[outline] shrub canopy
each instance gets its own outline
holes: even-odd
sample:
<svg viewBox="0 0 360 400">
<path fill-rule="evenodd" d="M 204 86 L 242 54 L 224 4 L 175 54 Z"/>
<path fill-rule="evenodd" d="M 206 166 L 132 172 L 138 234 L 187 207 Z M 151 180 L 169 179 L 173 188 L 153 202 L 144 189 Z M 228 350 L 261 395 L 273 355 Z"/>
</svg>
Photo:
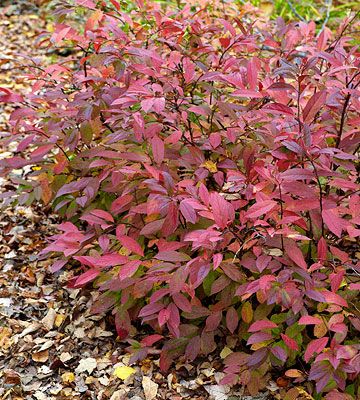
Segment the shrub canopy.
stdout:
<svg viewBox="0 0 360 400">
<path fill-rule="evenodd" d="M 35 166 L 25 179 L 11 175 L 20 192 L 3 194 L 5 205 L 15 197 L 22 205 L 41 200 L 65 219 L 43 253 L 56 255 L 52 270 L 82 266 L 83 272 L 71 279 L 70 286 L 78 288 L 91 283 L 98 298 L 93 305 L 94 312 L 112 311 L 118 336 L 122 339 L 136 335 L 136 319 L 150 326 L 154 333 L 139 342 L 133 340 L 133 361 L 146 357 L 153 346 L 162 346 L 160 365 L 165 371 L 181 353 L 189 360 L 216 350 L 216 338 L 225 336 L 234 352 L 225 358 L 225 383 L 246 385 L 252 394 L 266 386 L 265 375 L 271 366 L 290 368 L 297 381 L 305 380 L 305 373 L 295 370 L 301 361 L 309 367 L 308 380 L 316 382 L 316 392 L 347 389 L 345 385 L 360 374 L 359 336 L 360 324 L 358 293 L 360 267 L 354 252 L 359 234 L 359 186 L 357 168 L 360 68 L 359 51 L 346 34 L 352 19 L 345 20 L 335 34 L 326 28 L 317 34 L 315 23 L 284 23 L 282 19 L 266 22 L 252 6 L 212 2 L 201 7 L 191 4 L 179 10 L 139 0 L 125 12 L 115 0 L 108 2 L 83 0 L 75 7 L 64 4 L 55 10 L 58 21 L 50 38 L 42 34 L 42 44 L 70 48 L 77 52 L 49 67 L 34 63 L 28 78 L 34 81 L 32 92 L 25 97 L 3 90 L 2 101 L 23 103 L 11 116 L 12 136 L 5 141 L 17 141 L 17 154 L 0 162 L 4 173 L 30 165 Z M 79 16 L 86 16 L 85 26 L 79 26 Z"/>
</svg>

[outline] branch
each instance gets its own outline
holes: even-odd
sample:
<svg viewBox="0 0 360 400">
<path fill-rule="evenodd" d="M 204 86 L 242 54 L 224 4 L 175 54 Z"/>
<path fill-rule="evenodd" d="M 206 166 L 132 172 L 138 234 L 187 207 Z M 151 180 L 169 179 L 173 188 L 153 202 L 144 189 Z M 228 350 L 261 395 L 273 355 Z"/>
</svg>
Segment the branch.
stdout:
<svg viewBox="0 0 360 400">
<path fill-rule="evenodd" d="M 317 35 L 318 38 L 320 35 L 324 29 L 330 17 L 330 12 L 332 5 L 332 0 L 328 0 L 325 2 L 327 6 L 326 13 L 326 15 L 320 30 Z"/>
<path fill-rule="evenodd" d="M 331 43 L 330 44 L 325 51 L 327 52 L 328 51 L 333 50 L 334 46 L 335 48 L 345 33 L 347 29 L 351 26 L 352 22 L 357 18 L 360 12 L 360 10 L 355 13 L 355 14 L 348 22 L 343 28 L 338 37 Z"/>
<path fill-rule="evenodd" d="M 345 98 L 344 105 L 342 111 L 340 123 L 340 125 L 338 133 L 336 140 L 335 148 L 339 148 L 344 127 L 345 123 L 346 116 L 346 112 L 351 96 L 351 95 L 349 92 Z"/>
<path fill-rule="evenodd" d="M 289 5 L 290 8 L 294 15 L 298 18 L 303 22 L 307 22 L 306 21 L 296 10 L 290 0 L 286 0 L 288 5 Z"/>
</svg>

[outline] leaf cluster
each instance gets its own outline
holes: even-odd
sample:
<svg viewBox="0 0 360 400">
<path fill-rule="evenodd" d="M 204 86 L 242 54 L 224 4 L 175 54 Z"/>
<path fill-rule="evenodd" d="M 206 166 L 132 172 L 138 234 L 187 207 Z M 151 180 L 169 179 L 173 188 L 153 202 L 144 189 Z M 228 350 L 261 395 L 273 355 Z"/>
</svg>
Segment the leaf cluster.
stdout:
<svg viewBox="0 0 360 400">
<path fill-rule="evenodd" d="M 360 268 L 355 249 L 359 234 L 359 116 L 360 56 L 347 34 L 349 26 L 357 23 L 351 16 L 333 33 L 326 27 L 317 35 L 315 23 L 272 21 L 257 18 L 256 9 L 232 3 L 210 2 L 203 8 L 191 2 L 181 10 L 156 3 L 135 2 L 131 12 L 125 12 L 120 1 L 77 0 L 77 6 L 57 5 L 56 16 L 60 19 L 50 37 L 42 39 L 52 47 L 72 46 L 77 52 L 52 65 L 34 69 L 27 78 L 33 80 L 32 92 L 24 97 L 2 89 L 1 101 L 22 103 L 11 116 L 13 134 L 4 141 L 17 142 L 17 155 L 0 161 L 3 174 L 9 174 L 19 191 L 2 194 L 5 205 L 15 198 L 23 205 L 38 201 L 48 204 L 65 220 L 42 255 L 54 256 L 53 272 L 65 268 L 79 272 L 68 284 L 76 289 L 92 283 L 95 298 L 93 312 L 112 312 L 118 336 L 123 339 L 136 335 L 139 320 L 154 332 L 140 342 L 131 341 L 134 362 L 161 348 L 160 365 L 165 371 L 179 355 L 191 360 L 216 350 L 218 341 L 226 340 L 232 351 L 225 359 L 225 383 L 245 385 L 252 394 L 266 386 L 266 374 L 271 368 L 290 369 L 287 375 L 298 382 L 315 382 L 315 390 L 334 397 L 348 389 L 354 396 L 358 395 L 360 309 L 358 298 Z M 66 22 L 80 9 L 85 18 L 84 27 Z M 31 165 L 32 169 L 24 178 L 11 172 Z"/>
</svg>

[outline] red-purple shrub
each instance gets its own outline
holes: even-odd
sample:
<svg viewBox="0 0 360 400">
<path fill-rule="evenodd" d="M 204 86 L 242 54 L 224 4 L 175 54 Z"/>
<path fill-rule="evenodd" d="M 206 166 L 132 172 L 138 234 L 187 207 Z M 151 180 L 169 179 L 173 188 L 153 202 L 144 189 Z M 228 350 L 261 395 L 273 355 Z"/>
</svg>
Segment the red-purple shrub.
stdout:
<svg viewBox="0 0 360 400">
<path fill-rule="evenodd" d="M 232 353 L 225 358 L 225 383 L 246 385 L 252 393 L 264 387 L 263 377 L 272 365 L 281 368 L 311 364 L 307 378 L 316 382 L 316 391 L 344 390 L 360 373 L 360 348 L 357 338 L 360 327 L 358 294 L 360 267 L 355 255 L 360 215 L 357 163 L 359 114 L 360 54 L 346 33 L 350 21 L 345 21 L 334 35 L 326 28 L 317 37 L 314 23 L 264 22 L 249 5 L 240 10 L 233 4 L 203 7 L 187 6 L 181 11 L 139 1 L 125 14 L 116 0 L 108 3 L 77 0 L 89 13 L 83 28 L 66 24 L 65 18 L 74 8 L 59 7 L 55 13 L 60 21 L 50 38 L 51 46 L 69 46 L 80 51 L 53 66 L 38 66 L 28 78 L 34 80 L 32 93 L 23 98 L 6 91 L 2 100 L 25 103 L 11 115 L 13 134 L 7 140 L 18 141 L 17 154 L 1 162 L 4 173 L 29 165 L 37 166 L 24 180 L 12 177 L 21 190 L 17 201 L 27 204 L 40 199 L 65 219 L 43 254 L 56 254 L 53 271 L 82 264 L 83 272 L 71 280 L 71 287 L 81 287 L 91 282 L 100 296 L 93 306 L 95 313 L 112 310 L 118 335 L 122 340 L 137 333 L 132 321 L 139 319 L 150 326 L 155 334 L 133 345 L 133 361 L 145 357 L 156 342 L 163 341 L 160 365 L 165 371 L 176 357 L 183 354 L 190 360 L 216 350 L 215 337 L 231 336 Z M 287 374 L 301 382 L 307 375 L 293 369 Z M 11 199 L 15 193 L 8 192 L 2 197 Z"/>
</svg>

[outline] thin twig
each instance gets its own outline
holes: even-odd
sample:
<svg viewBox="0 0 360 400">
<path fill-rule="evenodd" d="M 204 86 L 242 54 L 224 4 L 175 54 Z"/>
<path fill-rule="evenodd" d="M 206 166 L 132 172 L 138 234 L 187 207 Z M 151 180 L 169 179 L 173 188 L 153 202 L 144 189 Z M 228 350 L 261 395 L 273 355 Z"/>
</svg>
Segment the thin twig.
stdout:
<svg viewBox="0 0 360 400">
<path fill-rule="evenodd" d="M 286 0 L 291 10 L 297 18 L 299 18 L 302 22 L 306 22 L 306 21 L 296 10 L 290 0 Z"/>
<path fill-rule="evenodd" d="M 342 136 L 345 123 L 346 116 L 346 112 L 351 96 L 350 92 L 345 98 L 344 105 L 342 111 L 340 125 L 338 133 L 336 140 L 335 148 L 339 148 Z"/>
<path fill-rule="evenodd" d="M 319 201 L 320 205 L 321 221 L 321 235 L 324 236 L 324 228 L 323 211 L 323 199 L 324 195 L 317 169 L 313 161 L 310 157 L 307 157 L 313 168 L 318 185 L 319 189 Z"/>
<path fill-rule="evenodd" d="M 327 0 L 325 3 L 327 7 L 326 11 L 326 15 L 320 30 L 317 35 L 318 38 L 324 29 L 330 17 L 330 12 L 332 5 L 332 0 Z"/>
<path fill-rule="evenodd" d="M 337 46 L 337 45 L 345 33 L 347 29 L 351 26 L 352 22 L 357 18 L 360 12 L 360 10 L 355 13 L 355 14 L 348 22 L 343 28 L 342 30 L 336 39 L 332 42 L 329 45 L 325 51 L 327 52 Z"/>
</svg>

